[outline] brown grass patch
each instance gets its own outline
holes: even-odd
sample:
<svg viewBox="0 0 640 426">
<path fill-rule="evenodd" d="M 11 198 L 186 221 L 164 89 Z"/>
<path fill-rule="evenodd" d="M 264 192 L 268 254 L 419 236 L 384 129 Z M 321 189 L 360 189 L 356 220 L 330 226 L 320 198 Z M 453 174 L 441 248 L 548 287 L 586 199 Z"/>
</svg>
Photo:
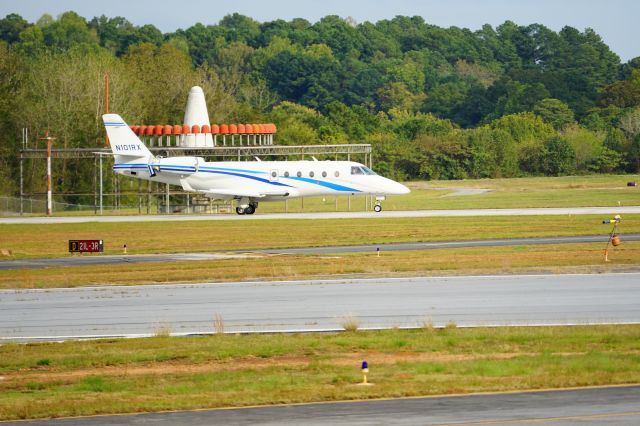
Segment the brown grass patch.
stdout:
<svg viewBox="0 0 640 426">
<path fill-rule="evenodd" d="M 344 254 L 328 258 L 323 256 L 279 256 L 263 258 L 111 265 L 0 271 L 0 288 L 31 288 L 70 287 L 94 285 L 117 285 L 154 284 L 180 282 L 218 282 L 244 280 L 271 280 L 336 276 L 349 277 L 391 275 L 426 275 L 514 273 L 525 272 L 617 272 L 626 267 L 635 267 L 640 264 L 640 242 L 626 242 L 609 253 L 610 262 L 604 263 L 603 245 L 599 243 L 583 244 L 468 248 L 418 251 L 384 252 L 378 258 L 374 253 Z"/>
</svg>

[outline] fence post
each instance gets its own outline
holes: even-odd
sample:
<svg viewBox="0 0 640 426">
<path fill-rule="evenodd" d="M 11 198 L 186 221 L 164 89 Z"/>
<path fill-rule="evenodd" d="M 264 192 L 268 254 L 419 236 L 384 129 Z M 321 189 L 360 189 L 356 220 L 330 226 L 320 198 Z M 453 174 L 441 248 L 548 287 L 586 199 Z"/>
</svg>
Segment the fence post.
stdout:
<svg viewBox="0 0 640 426">
<path fill-rule="evenodd" d="M 20 157 L 20 216 L 23 216 L 23 154 L 21 150 Z"/>
</svg>

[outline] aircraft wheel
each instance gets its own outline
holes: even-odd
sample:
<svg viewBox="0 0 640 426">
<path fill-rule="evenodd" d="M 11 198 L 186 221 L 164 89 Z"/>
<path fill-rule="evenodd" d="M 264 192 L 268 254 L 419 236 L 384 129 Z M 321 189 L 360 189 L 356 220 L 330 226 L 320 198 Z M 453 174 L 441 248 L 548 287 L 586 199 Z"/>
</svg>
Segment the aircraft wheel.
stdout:
<svg viewBox="0 0 640 426">
<path fill-rule="evenodd" d="M 245 210 L 245 214 L 251 215 L 255 213 L 255 209 L 256 210 L 254 205 L 250 204 Z"/>
<path fill-rule="evenodd" d="M 236 213 L 239 215 L 244 215 L 245 213 L 245 209 L 241 207 L 237 207 L 236 209 Z"/>
<path fill-rule="evenodd" d="M 381 212 L 382 210 L 382 208 L 380 204 L 376 204 L 374 207 L 374 211 L 377 212 Z"/>
</svg>

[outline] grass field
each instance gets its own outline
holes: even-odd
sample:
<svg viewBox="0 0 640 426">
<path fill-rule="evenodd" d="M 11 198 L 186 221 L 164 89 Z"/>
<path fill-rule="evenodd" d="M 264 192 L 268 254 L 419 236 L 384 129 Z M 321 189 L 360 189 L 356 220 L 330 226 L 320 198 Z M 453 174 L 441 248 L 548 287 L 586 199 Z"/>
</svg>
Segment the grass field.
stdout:
<svg viewBox="0 0 640 426">
<path fill-rule="evenodd" d="M 0 288 L 39 288 L 90 285 L 133 284 L 206 281 L 259 280 L 317 277 L 330 275 L 421 274 L 503 273 L 546 270 L 560 271 L 578 268 L 584 270 L 612 270 L 616 268 L 637 266 L 640 262 L 640 243 L 624 242 L 624 233 L 640 233 L 640 215 L 625 215 L 620 227 L 624 244 L 612 251 L 611 262 L 605 265 L 603 261 L 603 244 L 453 249 L 416 252 L 384 252 L 384 243 L 548 236 L 608 234 L 611 226 L 600 224 L 603 217 L 589 215 L 564 216 L 499 217 L 453 217 L 357 220 L 353 219 L 304 221 L 296 220 L 208 222 L 147 222 L 68 224 L 50 225 L 0 225 L 0 249 L 11 250 L 15 259 L 68 256 L 68 239 L 104 239 L 106 254 L 120 254 L 126 242 L 129 254 L 203 252 L 268 248 L 360 244 L 381 244 L 383 254 L 379 259 L 372 253 L 330 256 L 254 256 L 243 259 L 188 262 L 170 262 L 0 271 Z"/>
<path fill-rule="evenodd" d="M 477 179 L 446 181 L 412 182 L 406 183 L 412 191 L 409 195 L 389 197 L 383 204 L 385 210 L 461 209 L 474 208 L 559 207 L 640 205 L 640 187 L 626 187 L 628 181 L 640 181 L 640 177 L 636 175 L 589 175 L 583 176 L 521 178 L 497 179 Z M 294 199 L 287 202 L 270 202 L 260 203 L 259 213 L 290 212 L 359 211 L 371 208 L 364 196 L 310 197 L 303 199 Z M 492 191 L 476 195 L 453 196 L 457 188 L 488 189 Z M 138 208 L 104 211 L 105 215 L 119 214 L 138 215 Z M 55 215 L 92 215 L 93 211 L 70 212 L 58 211 Z M 186 205 L 186 197 L 179 196 L 176 202 Z M 154 205 L 150 211 L 155 214 L 157 209 Z M 113 203 L 106 197 L 105 204 Z M 137 200 L 136 194 L 131 200 Z M 141 209 L 146 213 L 146 206 Z"/>
<path fill-rule="evenodd" d="M 550 272 L 558 273 L 617 272 L 639 268 L 640 242 L 626 242 L 608 253 L 610 262 L 604 263 L 603 244 L 578 244 L 471 248 L 421 251 L 383 252 L 379 258 L 373 253 L 318 256 L 259 256 L 242 259 L 233 259 L 183 262 L 158 262 L 150 263 L 8 270 L 0 271 L 0 289 L 75 287 L 79 286 L 153 284 L 179 282 L 213 282 L 255 280 L 281 280 L 335 277 L 396 276 L 421 276 L 478 274 Z"/>
<path fill-rule="evenodd" d="M 197 252 L 212 252 L 228 250 L 246 250 L 270 248 L 363 244 L 380 244 L 396 242 L 450 241 L 455 240 L 573 235 L 607 235 L 611 226 L 601 224 L 601 220 L 609 217 L 586 215 L 564 216 L 450 217 L 379 219 L 292 220 L 247 220 L 227 222 L 211 221 L 98 223 L 39 225 L 0 225 L 0 249 L 11 250 L 13 259 L 68 256 L 68 239 L 101 239 L 105 241 L 105 254 L 120 254 L 126 242 L 129 254 Z M 640 215 L 624 215 L 620 228 L 622 234 L 640 232 Z"/>
<path fill-rule="evenodd" d="M 640 205 L 640 188 L 626 186 L 627 181 L 639 179 L 635 176 L 621 176 L 596 175 L 592 176 L 545 178 L 487 179 L 448 181 L 411 182 L 405 184 L 413 191 L 404 196 L 392 196 L 382 203 L 385 210 L 465 209 L 476 208 L 518 208 L 541 207 L 576 207 L 597 206 Z M 331 197 L 313 197 L 288 201 L 286 207 L 284 202 L 261 203 L 258 210 L 262 213 L 303 212 L 321 211 L 361 211 L 367 209 L 367 200 L 361 196 L 353 196 L 349 202 L 347 197 Z M 459 188 L 470 189 L 487 189 L 491 191 L 473 195 L 455 196 Z"/>
<path fill-rule="evenodd" d="M 57 343 L 7 344 L 0 346 L 0 420 L 181 409 L 372 398 L 635 383 L 640 382 L 640 325 L 522 328 L 460 329 L 452 325 L 444 329 L 432 329 L 426 320 L 423 329 L 325 334 L 277 335 L 217 335 L 195 338 L 160 337 L 144 339 L 85 341 Z M 371 387 L 354 386 L 361 380 L 359 368 L 362 360 L 369 361 Z"/>
</svg>

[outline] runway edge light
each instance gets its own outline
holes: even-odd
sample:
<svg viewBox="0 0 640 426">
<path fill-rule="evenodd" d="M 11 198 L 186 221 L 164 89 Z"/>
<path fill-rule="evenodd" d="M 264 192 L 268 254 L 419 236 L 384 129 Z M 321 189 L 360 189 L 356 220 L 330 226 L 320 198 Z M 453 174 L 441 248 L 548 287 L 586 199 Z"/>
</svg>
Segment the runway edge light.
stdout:
<svg viewBox="0 0 640 426">
<path fill-rule="evenodd" d="M 367 376 L 369 371 L 368 364 L 369 363 L 365 360 L 363 360 L 362 363 L 361 368 L 363 375 L 363 380 L 362 384 L 368 384 Z"/>
</svg>

